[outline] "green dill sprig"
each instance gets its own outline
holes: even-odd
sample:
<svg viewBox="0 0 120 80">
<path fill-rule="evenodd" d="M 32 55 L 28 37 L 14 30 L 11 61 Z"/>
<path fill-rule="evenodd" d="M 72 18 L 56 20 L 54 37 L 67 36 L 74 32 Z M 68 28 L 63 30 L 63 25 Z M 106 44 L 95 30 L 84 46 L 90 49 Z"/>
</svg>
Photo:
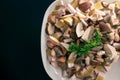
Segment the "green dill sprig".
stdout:
<svg viewBox="0 0 120 80">
<path fill-rule="evenodd" d="M 97 30 L 95 30 L 95 36 L 90 40 L 91 41 L 82 46 L 78 46 L 77 44 L 73 43 L 69 46 L 68 50 L 71 52 L 75 52 L 79 55 L 81 55 L 85 54 L 93 48 L 98 46 L 102 44 L 101 39 L 101 35 L 99 31 Z"/>
</svg>

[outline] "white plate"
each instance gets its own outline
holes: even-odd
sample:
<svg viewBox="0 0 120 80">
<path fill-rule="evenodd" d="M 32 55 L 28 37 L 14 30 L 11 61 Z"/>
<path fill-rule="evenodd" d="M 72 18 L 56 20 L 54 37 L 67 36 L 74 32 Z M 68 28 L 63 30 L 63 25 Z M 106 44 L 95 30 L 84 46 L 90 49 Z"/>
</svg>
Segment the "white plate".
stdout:
<svg viewBox="0 0 120 80">
<path fill-rule="evenodd" d="M 46 43 L 46 36 L 45 29 L 47 21 L 48 15 L 54 10 L 55 6 L 58 2 L 59 1 L 54 1 L 48 8 L 45 13 L 42 25 L 41 40 L 41 52 L 43 64 L 46 71 L 50 77 L 54 80 L 70 80 L 66 78 L 63 78 L 61 74 L 61 70 L 60 69 L 56 69 L 49 64 L 46 56 L 46 46 L 47 48 Z M 117 63 L 113 63 L 111 68 L 112 68 L 106 75 L 106 76 L 105 80 L 120 80 L 120 59 Z M 115 0 L 103 0 L 108 2 L 112 2 Z M 119 1 L 120 3 L 120 0 Z"/>
</svg>

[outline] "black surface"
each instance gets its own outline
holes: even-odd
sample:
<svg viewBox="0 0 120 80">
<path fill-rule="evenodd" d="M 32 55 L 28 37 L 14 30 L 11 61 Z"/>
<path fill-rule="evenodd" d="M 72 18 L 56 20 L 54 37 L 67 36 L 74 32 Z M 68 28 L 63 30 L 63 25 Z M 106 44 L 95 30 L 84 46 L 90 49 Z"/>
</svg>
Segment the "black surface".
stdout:
<svg viewBox="0 0 120 80">
<path fill-rule="evenodd" d="M 0 36 L 1 34 L 0 40 L 0 44 L 1 48 L 0 53 L 0 80 L 51 80 L 44 70 L 43 65 L 41 60 L 40 45 L 40 36 L 41 28 L 43 17 L 45 11 L 49 5 L 49 4 L 53 2 L 53 0 L 13 0 L 7 0 L 9 1 L 3 0 L 5 1 L 0 1 L 1 5 L 0 6 L 1 10 L 0 8 Z"/>
</svg>

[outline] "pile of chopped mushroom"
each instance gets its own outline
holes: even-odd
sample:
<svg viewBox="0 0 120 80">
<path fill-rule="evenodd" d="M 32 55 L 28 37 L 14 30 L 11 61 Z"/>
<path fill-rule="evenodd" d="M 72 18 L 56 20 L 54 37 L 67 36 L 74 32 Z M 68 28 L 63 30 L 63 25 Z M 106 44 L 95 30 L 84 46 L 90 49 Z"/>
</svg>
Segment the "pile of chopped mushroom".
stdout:
<svg viewBox="0 0 120 80">
<path fill-rule="evenodd" d="M 118 2 L 109 3 L 102 1 L 99 0 L 93 3 L 92 1 L 88 0 L 89 1 L 83 0 L 74 0 L 70 3 L 66 4 L 61 0 L 60 1 L 56 6 L 54 11 L 52 11 L 48 17 L 48 21 L 46 26 L 47 40 L 46 42 L 48 47 L 46 51 L 48 60 L 52 66 L 53 65 L 56 68 L 60 67 L 61 68 L 63 77 L 74 78 L 78 78 L 86 80 L 104 80 L 104 77 L 105 73 L 109 71 L 111 63 L 115 62 L 119 59 L 120 53 L 120 7 L 118 3 Z M 93 44 L 91 43 L 92 37 L 93 39 L 95 35 L 95 31 L 97 31 L 100 35 L 100 44 L 96 44 L 98 43 L 94 38 Z M 71 44 L 71 43 L 75 44 L 70 48 Z M 89 44 L 89 46 L 87 45 L 85 44 Z M 69 49 L 74 48 L 71 50 Z"/>
</svg>

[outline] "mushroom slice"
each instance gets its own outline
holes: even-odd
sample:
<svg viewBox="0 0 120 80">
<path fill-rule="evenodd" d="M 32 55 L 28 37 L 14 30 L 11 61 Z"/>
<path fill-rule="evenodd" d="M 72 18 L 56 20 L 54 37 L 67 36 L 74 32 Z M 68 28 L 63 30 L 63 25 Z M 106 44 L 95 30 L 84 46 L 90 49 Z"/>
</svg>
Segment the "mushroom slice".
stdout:
<svg viewBox="0 0 120 80">
<path fill-rule="evenodd" d="M 87 2 L 82 3 L 79 5 L 79 9 L 84 12 L 85 12 L 89 9 L 90 9 L 92 5 L 89 1 Z"/>
<path fill-rule="evenodd" d="M 65 63 L 66 59 L 66 57 L 60 57 L 56 60 L 63 63 Z"/>
<path fill-rule="evenodd" d="M 95 73 L 99 74 L 97 73 L 101 72 L 104 72 L 105 74 L 106 71 L 104 67 L 105 66 L 100 65 L 102 66 L 96 66 L 95 71 Z"/>
<path fill-rule="evenodd" d="M 108 44 L 105 44 L 104 47 L 105 52 L 107 53 L 111 60 L 114 59 L 117 54 L 115 47 L 112 46 Z"/>
<path fill-rule="evenodd" d="M 75 71 L 75 68 L 73 66 L 72 68 L 68 68 L 67 70 L 68 78 L 70 78 L 74 75 Z"/>
<path fill-rule="evenodd" d="M 93 75 L 94 70 L 92 66 L 88 66 L 81 71 L 77 71 L 76 73 L 76 77 L 79 78 L 83 78 L 91 75 L 92 73 Z"/>
<path fill-rule="evenodd" d="M 96 10 L 97 9 L 103 9 L 104 8 L 101 1 L 96 2 L 94 5 Z"/>
<path fill-rule="evenodd" d="M 90 65 L 90 57 L 87 56 L 85 59 L 85 62 L 87 66 Z"/>
<path fill-rule="evenodd" d="M 77 37 L 81 37 L 84 33 L 83 26 L 81 22 L 79 23 L 78 23 L 76 27 L 76 31 Z"/>
<path fill-rule="evenodd" d="M 64 32 L 69 26 L 65 23 L 64 19 L 59 19 L 61 20 L 56 21 L 55 26 L 59 29 Z"/>
<path fill-rule="evenodd" d="M 56 47 L 55 45 L 54 50 L 56 53 L 56 57 L 58 58 L 65 55 L 63 53 L 61 47 L 57 46 Z"/>
<path fill-rule="evenodd" d="M 69 32 L 72 30 L 69 28 L 64 32 L 63 36 L 69 38 L 70 36 Z"/>
<path fill-rule="evenodd" d="M 64 21 L 65 20 L 61 19 L 57 21 L 56 22 L 55 26 L 60 29 L 61 27 L 65 25 Z"/>
<path fill-rule="evenodd" d="M 120 9 L 120 6 L 118 1 L 115 1 L 114 4 L 115 4 L 115 8 Z"/>
<path fill-rule="evenodd" d="M 73 0 L 71 3 L 71 4 L 75 9 L 79 4 L 79 0 Z"/>
<path fill-rule="evenodd" d="M 108 36 L 111 41 L 115 39 L 114 32 L 112 32 L 108 34 Z"/>
<path fill-rule="evenodd" d="M 86 67 L 87 71 L 87 73 L 85 73 L 86 75 L 87 76 L 91 74 L 93 74 L 94 70 L 94 68 L 93 67 L 89 65 L 89 66 Z"/>
<path fill-rule="evenodd" d="M 56 57 L 56 54 L 53 48 L 51 51 L 51 55 L 52 57 Z"/>
<path fill-rule="evenodd" d="M 118 33 L 115 33 L 114 37 L 115 35 L 115 39 L 113 39 L 117 42 L 120 41 L 120 37 Z"/>
<path fill-rule="evenodd" d="M 112 28 L 110 24 L 108 23 L 106 23 L 106 27 L 108 32 L 112 32 Z"/>
<path fill-rule="evenodd" d="M 67 68 L 67 66 L 65 62 L 60 62 L 58 61 L 57 63 L 59 67 L 63 70 L 66 70 Z"/>
<path fill-rule="evenodd" d="M 104 47 L 102 46 L 98 46 L 94 48 L 91 49 L 94 51 L 99 51 Z"/>
<path fill-rule="evenodd" d="M 77 55 L 77 54 L 73 52 L 73 53 L 70 54 L 68 58 L 68 68 L 70 68 L 74 66 L 74 63 L 76 59 Z"/>
<path fill-rule="evenodd" d="M 46 49 L 46 53 L 48 61 L 51 62 L 52 61 L 51 50 L 50 49 Z"/>
<path fill-rule="evenodd" d="M 115 10 L 115 5 L 116 4 L 112 3 L 108 5 L 108 8 L 112 10 Z"/>
<path fill-rule="evenodd" d="M 62 40 L 66 43 L 68 43 L 73 41 L 73 39 L 70 38 Z"/>
<path fill-rule="evenodd" d="M 50 48 L 54 48 L 52 47 L 56 46 L 56 43 L 50 40 L 47 40 L 47 46 Z"/>
<path fill-rule="evenodd" d="M 48 21 L 52 23 L 55 23 L 56 21 L 56 16 L 52 14 L 51 13 L 48 17 Z"/>
<path fill-rule="evenodd" d="M 76 80 L 76 78 L 75 74 L 68 80 Z"/>
<path fill-rule="evenodd" d="M 113 46 L 117 49 L 115 50 L 120 50 L 120 43 L 113 43 Z"/>
<path fill-rule="evenodd" d="M 59 40 L 52 36 L 49 36 L 50 39 L 57 43 L 59 43 Z"/>
<path fill-rule="evenodd" d="M 99 72 L 95 80 L 104 80 L 104 76 L 105 78 L 104 73 L 100 72 Z"/>
<path fill-rule="evenodd" d="M 62 35 L 62 33 L 61 32 L 57 32 L 53 34 L 52 35 L 52 36 L 59 40 L 59 39 Z"/>
<path fill-rule="evenodd" d="M 79 71 L 81 67 L 79 66 L 81 65 L 75 64 L 75 67 L 76 71 Z"/>
<path fill-rule="evenodd" d="M 73 16 L 73 26 L 76 26 L 80 21 L 79 17 L 77 16 Z"/>
<path fill-rule="evenodd" d="M 47 23 L 46 28 L 46 33 L 49 35 L 53 34 L 55 30 L 55 29 L 54 25 L 53 27 L 51 23 Z"/>
<path fill-rule="evenodd" d="M 110 65 L 105 66 L 107 65 L 105 65 L 103 66 L 106 72 L 108 72 L 110 69 L 111 68 Z"/>
<path fill-rule="evenodd" d="M 97 52 L 98 57 L 99 56 L 101 56 L 105 54 L 105 51 L 101 51 L 103 50 Z"/>
<path fill-rule="evenodd" d="M 102 3 L 103 7 L 107 8 L 109 4 L 110 3 L 108 3 L 104 1 L 102 1 Z"/>
<path fill-rule="evenodd" d="M 92 36 L 94 31 L 94 27 L 93 26 L 89 26 L 85 31 L 82 37 L 82 39 L 86 41 L 87 42 L 89 42 Z"/>
<path fill-rule="evenodd" d="M 66 50 L 68 50 L 69 46 L 69 44 L 61 42 L 60 44 L 64 47 L 65 47 Z"/>
<path fill-rule="evenodd" d="M 65 19 L 64 17 L 64 22 L 69 25 L 72 26 L 73 25 L 73 21 L 72 17 L 66 17 Z"/>
<path fill-rule="evenodd" d="M 112 15 L 110 19 L 112 26 L 117 25 L 119 25 L 119 20 L 113 16 Z"/>
<path fill-rule="evenodd" d="M 109 23 L 101 22 L 99 24 L 101 30 L 105 32 L 112 32 L 112 28 L 110 24 Z"/>
</svg>

